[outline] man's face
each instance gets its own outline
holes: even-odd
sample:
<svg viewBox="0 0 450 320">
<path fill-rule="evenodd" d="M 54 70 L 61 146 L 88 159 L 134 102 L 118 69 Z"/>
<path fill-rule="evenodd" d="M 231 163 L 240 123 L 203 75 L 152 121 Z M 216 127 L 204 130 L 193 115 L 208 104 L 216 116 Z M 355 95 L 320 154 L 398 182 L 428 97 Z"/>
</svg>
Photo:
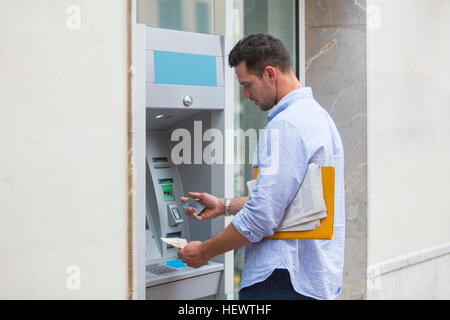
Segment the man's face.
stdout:
<svg viewBox="0 0 450 320">
<path fill-rule="evenodd" d="M 263 74 L 262 78 L 260 78 L 256 75 L 248 72 L 245 61 L 243 61 L 235 67 L 235 72 L 239 81 L 243 88 L 243 97 L 249 99 L 263 111 L 270 110 L 276 103 L 276 92 L 275 85 L 269 80 L 266 70 Z"/>
</svg>

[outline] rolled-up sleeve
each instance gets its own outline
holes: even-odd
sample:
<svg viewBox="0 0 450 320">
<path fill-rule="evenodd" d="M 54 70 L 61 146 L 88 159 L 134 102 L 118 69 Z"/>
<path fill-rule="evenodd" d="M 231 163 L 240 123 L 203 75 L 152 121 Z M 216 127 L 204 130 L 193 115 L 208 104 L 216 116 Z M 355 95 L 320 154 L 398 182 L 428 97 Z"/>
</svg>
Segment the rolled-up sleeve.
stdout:
<svg viewBox="0 0 450 320">
<path fill-rule="evenodd" d="M 255 189 L 244 206 L 234 217 L 232 221 L 233 225 L 238 232 L 251 242 L 259 242 L 262 238 L 272 235 L 281 222 L 285 212 L 299 188 L 306 173 L 311 152 L 302 138 L 301 129 L 286 121 L 273 119 L 266 128 L 260 138 L 256 151 L 256 162 L 253 166 L 258 166 L 258 175 Z"/>
</svg>

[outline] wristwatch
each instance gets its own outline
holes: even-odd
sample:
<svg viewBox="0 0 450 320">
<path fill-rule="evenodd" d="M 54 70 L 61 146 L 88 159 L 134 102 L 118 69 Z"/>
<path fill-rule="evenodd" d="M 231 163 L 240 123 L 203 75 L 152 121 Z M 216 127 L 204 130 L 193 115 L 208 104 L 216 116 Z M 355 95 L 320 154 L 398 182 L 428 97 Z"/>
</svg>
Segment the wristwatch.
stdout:
<svg viewBox="0 0 450 320">
<path fill-rule="evenodd" d="M 226 216 L 230 216 L 230 206 L 231 200 L 230 198 L 226 198 L 225 201 L 225 211 L 224 215 Z"/>
</svg>

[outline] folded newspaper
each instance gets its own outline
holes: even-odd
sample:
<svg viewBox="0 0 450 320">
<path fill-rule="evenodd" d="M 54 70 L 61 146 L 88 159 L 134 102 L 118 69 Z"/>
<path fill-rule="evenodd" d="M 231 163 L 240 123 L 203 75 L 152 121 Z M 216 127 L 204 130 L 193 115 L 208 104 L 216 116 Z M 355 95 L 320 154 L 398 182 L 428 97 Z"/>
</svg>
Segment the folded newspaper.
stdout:
<svg viewBox="0 0 450 320">
<path fill-rule="evenodd" d="M 315 230 L 320 224 L 320 220 L 326 217 L 326 207 L 323 195 L 323 191 L 321 169 L 319 165 L 313 163 L 308 166 L 306 174 L 302 183 L 294 198 L 290 204 L 286 209 L 284 216 L 280 224 L 276 230 L 276 232 L 288 231 L 304 231 Z M 248 181 L 247 183 L 250 195 L 256 187 L 256 180 Z"/>
</svg>

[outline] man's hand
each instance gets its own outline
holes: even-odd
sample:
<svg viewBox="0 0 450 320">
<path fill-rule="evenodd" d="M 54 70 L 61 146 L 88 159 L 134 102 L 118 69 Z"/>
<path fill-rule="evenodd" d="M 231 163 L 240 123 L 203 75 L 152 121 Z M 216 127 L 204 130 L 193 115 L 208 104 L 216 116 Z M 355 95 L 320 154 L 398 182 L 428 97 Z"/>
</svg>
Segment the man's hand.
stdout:
<svg viewBox="0 0 450 320">
<path fill-rule="evenodd" d="M 178 254 L 182 261 L 191 267 L 197 268 L 208 263 L 209 257 L 208 259 L 207 253 L 203 245 L 203 242 L 197 241 L 190 241 L 183 249 L 179 250 Z"/>
<path fill-rule="evenodd" d="M 201 202 L 206 208 L 198 215 L 195 214 L 196 210 L 195 208 L 186 208 L 185 214 L 189 217 L 199 221 L 204 220 L 216 218 L 224 213 L 224 199 L 220 199 L 208 193 L 204 193 L 188 192 L 189 196 L 197 201 Z M 181 200 L 183 203 L 187 201 L 188 197 L 181 197 Z"/>
<path fill-rule="evenodd" d="M 182 249 L 177 252 L 182 261 L 191 267 L 197 268 L 208 263 L 213 257 L 220 255 L 228 251 L 245 246 L 251 243 L 234 228 L 233 223 L 230 223 L 226 228 L 210 239 L 206 240 L 205 242 L 195 241 L 190 242 Z"/>
</svg>

